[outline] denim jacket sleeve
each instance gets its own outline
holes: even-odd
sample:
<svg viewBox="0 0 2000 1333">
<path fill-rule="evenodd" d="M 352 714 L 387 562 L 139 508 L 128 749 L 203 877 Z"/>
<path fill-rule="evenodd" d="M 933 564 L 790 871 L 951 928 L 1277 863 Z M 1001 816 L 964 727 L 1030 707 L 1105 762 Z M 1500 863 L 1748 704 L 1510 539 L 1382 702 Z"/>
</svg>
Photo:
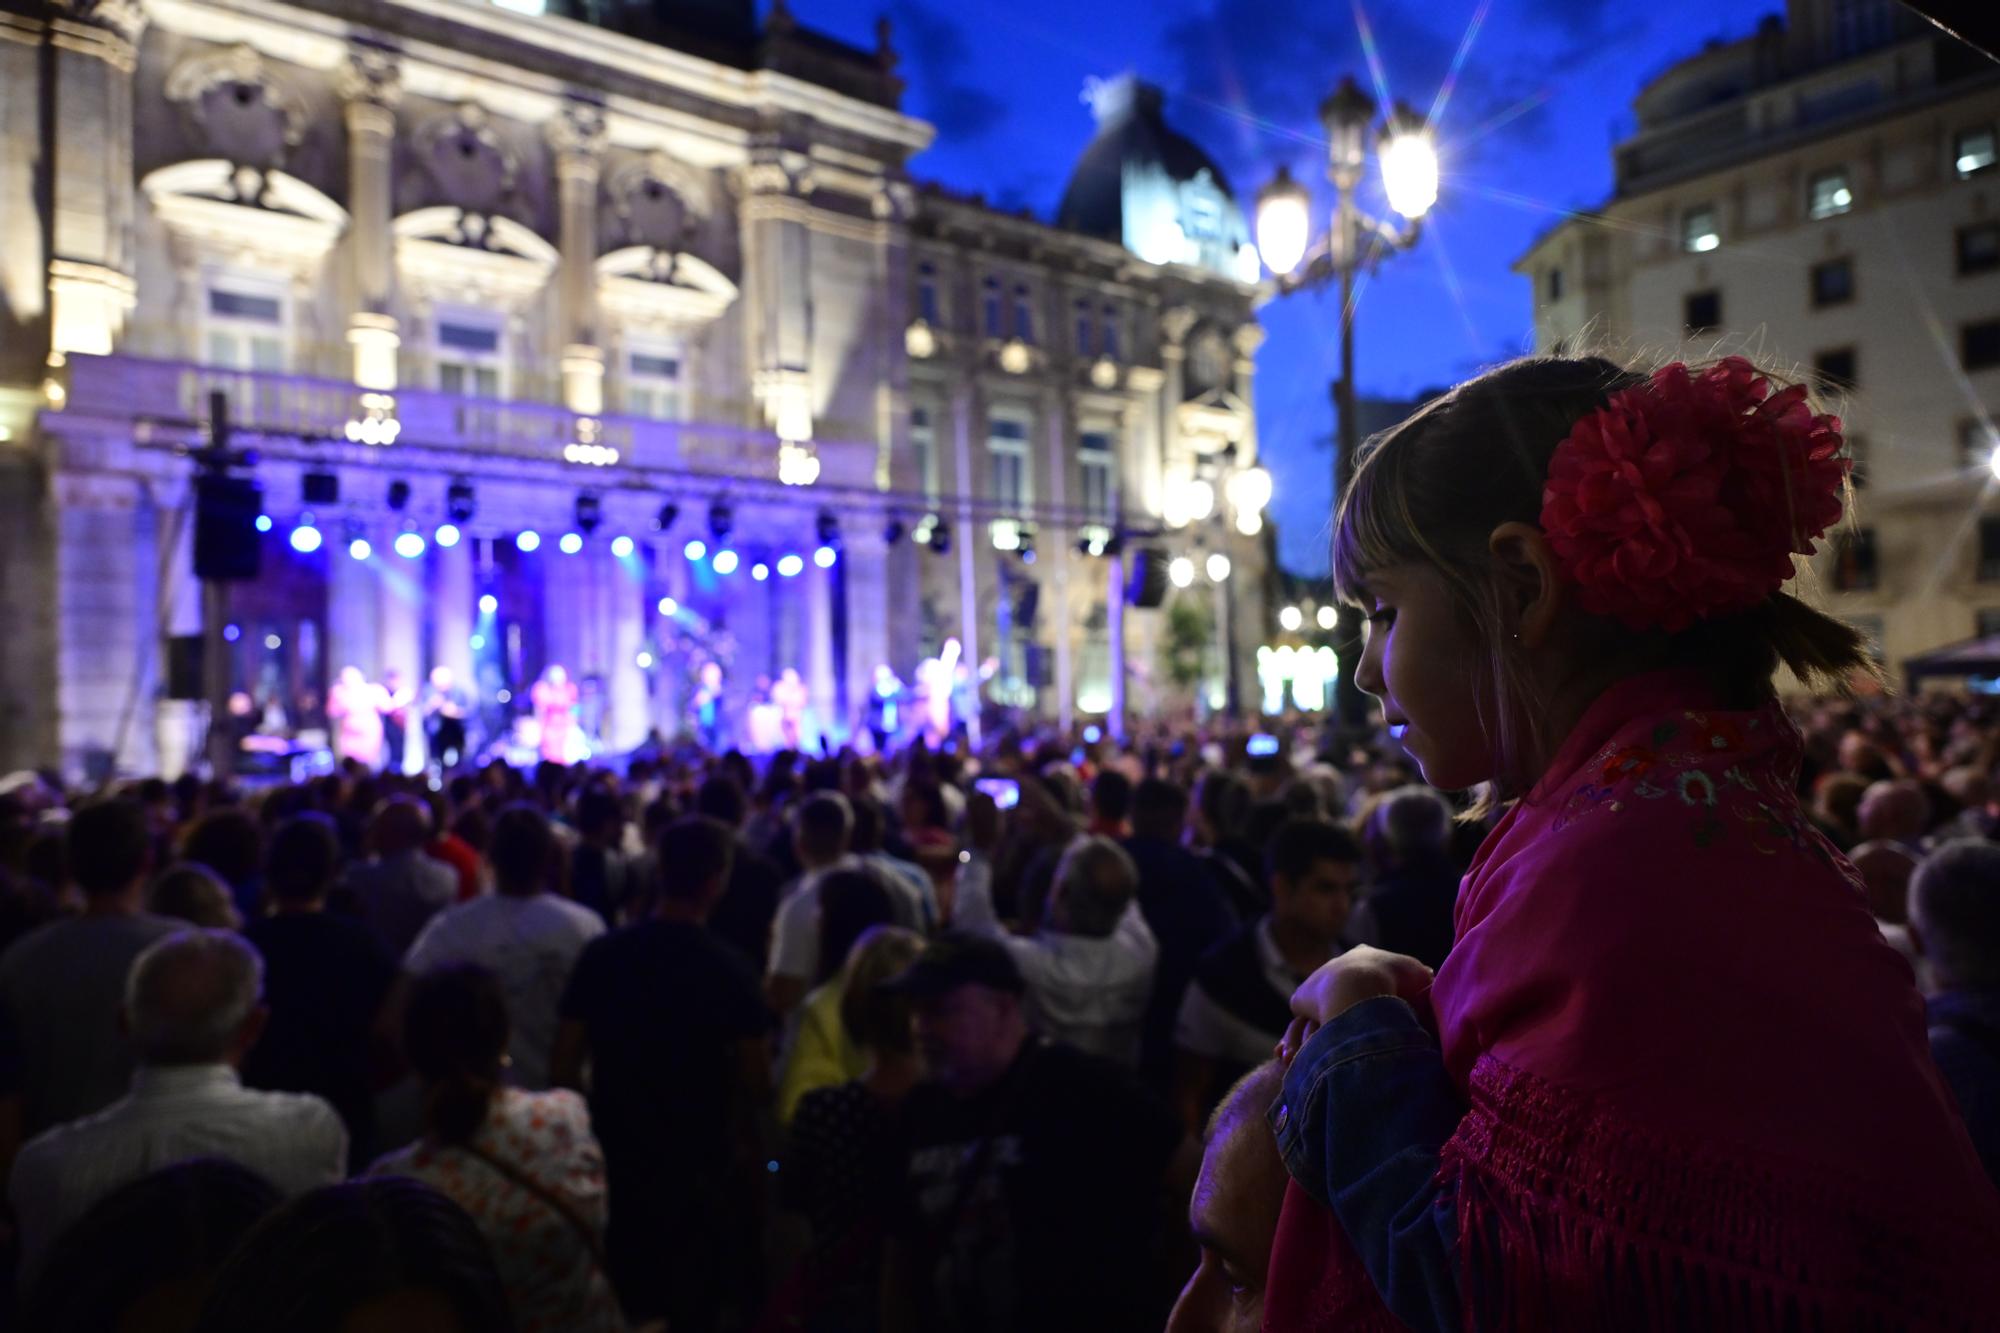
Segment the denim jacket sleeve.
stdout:
<svg viewBox="0 0 2000 1333">
<path fill-rule="evenodd" d="M 1406 1001 L 1380 996 L 1352 1006 L 1314 1034 L 1292 1062 L 1271 1122 L 1289 1174 L 1335 1214 L 1389 1310 L 1418 1333 L 1455 1333 L 1462 1328 L 1457 1210 L 1454 1188 L 1437 1180 L 1441 1149 L 1467 1111 L 1445 1068 L 1439 1048 Z"/>
</svg>

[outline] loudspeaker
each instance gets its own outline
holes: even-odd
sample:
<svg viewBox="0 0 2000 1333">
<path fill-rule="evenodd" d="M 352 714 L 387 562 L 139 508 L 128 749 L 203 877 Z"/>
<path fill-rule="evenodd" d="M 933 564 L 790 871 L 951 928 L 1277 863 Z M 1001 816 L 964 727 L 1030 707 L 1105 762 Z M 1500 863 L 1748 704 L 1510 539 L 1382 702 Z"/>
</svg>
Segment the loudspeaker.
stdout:
<svg viewBox="0 0 2000 1333">
<path fill-rule="evenodd" d="M 1029 630 L 1034 625 L 1039 606 L 1040 588 L 1038 583 L 1030 581 L 1025 583 L 1015 603 L 1014 622 L 1017 627 Z"/>
<path fill-rule="evenodd" d="M 338 504 L 340 499 L 340 486 L 338 473 L 319 471 L 308 471 L 302 475 L 302 502 L 309 506 L 324 506 Z"/>
<path fill-rule="evenodd" d="M 1171 559 L 1165 550 L 1157 547 L 1141 547 L 1130 551 L 1131 564 L 1126 583 L 1125 596 L 1128 604 L 1145 609 L 1156 609 L 1164 603 L 1169 586 L 1168 568 Z"/>
<path fill-rule="evenodd" d="M 255 524 L 262 507 L 262 489 L 253 479 L 221 475 L 210 475 L 197 478 L 194 544 L 194 561 L 196 577 L 204 580 L 237 581 L 256 579 L 260 571 L 261 541 Z"/>
<path fill-rule="evenodd" d="M 168 698 L 178 700 L 201 700 L 204 696 L 204 640 L 200 634 L 169 636 L 166 642 L 166 692 Z"/>
</svg>

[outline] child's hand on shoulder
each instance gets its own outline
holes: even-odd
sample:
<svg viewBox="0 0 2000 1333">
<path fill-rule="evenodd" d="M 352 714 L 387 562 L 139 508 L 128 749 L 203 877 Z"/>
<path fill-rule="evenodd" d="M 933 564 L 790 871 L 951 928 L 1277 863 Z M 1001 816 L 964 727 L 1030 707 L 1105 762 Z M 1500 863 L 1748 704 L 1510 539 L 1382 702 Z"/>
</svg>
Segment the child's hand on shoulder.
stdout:
<svg viewBox="0 0 2000 1333">
<path fill-rule="evenodd" d="M 1434 972 L 1418 959 L 1360 944 L 1323 965 L 1292 995 L 1291 1012 L 1315 1025 L 1327 1024 L 1347 1009 L 1364 1000 L 1391 994 L 1413 1000 L 1430 986 Z"/>
</svg>

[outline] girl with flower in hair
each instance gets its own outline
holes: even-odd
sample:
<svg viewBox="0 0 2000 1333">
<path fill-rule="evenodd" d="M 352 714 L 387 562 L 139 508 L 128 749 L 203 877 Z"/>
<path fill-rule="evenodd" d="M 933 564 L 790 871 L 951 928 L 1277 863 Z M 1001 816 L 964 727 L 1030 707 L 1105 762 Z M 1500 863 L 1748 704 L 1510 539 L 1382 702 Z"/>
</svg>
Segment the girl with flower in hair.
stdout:
<svg viewBox="0 0 2000 1333">
<path fill-rule="evenodd" d="M 1840 520 L 1848 481 L 1840 424 L 1739 357 L 1640 375 L 1594 357 L 1520 360 L 1458 387 L 1370 445 L 1338 510 L 1335 578 L 1370 617 L 1359 679 L 1435 787 L 1486 787 L 1509 806 L 1477 854 L 1457 898 L 1454 947 L 1435 975 L 1417 960 L 1359 947 L 1323 967 L 1294 995 L 1285 1092 L 1272 1120 L 1293 1179 L 1271 1260 L 1264 1327 L 1274 1330 L 1970 1330 L 2000 1323 L 2000 1206 L 1930 1056 L 1910 966 L 1879 936 L 1853 870 L 1807 821 L 1796 794 L 1802 742 L 1774 693 L 1780 666 L 1808 684 L 1837 687 L 1873 671 L 1861 635 L 1784 592 L 1799 557 Z"/>
</svg>

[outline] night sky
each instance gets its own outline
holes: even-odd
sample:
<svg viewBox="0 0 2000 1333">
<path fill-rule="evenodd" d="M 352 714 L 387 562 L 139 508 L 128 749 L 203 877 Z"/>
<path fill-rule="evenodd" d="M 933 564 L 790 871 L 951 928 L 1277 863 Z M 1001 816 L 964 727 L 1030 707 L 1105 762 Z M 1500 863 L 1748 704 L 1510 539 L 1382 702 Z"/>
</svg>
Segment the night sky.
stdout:
<svg viewBox="0 0 2000 1333">
<path fill-rule="evenodd" d="M 1388 92 L 1423 110 L 1434 105 L 1470 27 L 1473 38 L 1437 118 L 1442 162 L 1441 194 L 1416 250 L 1393 258 L 1363 292 L 1358 308 L 1357 381 L 1362 395 L 1401 396 L 1453 381 L 1531 346 L 1529 290 L 1509 265 L 1562 211 L 1601 203 L 1611 187 L 1610 144 L 1633 130 L 1630 101 L 1643 82 L 1713 39 L 1746 36 L 1780 0 L 1675 0 L 1673 4 L 1572 0 L 1377 0 L 1357 8 L 1344 0 L 1018 0 L 976 8 L 917 0 L 790 0 L 798 20 L 872 49 L 876 17 L 888 13 L 909 86 L 904 107 L 938 126 L 937 144 L 912 163 L 916 174 L 1052 220 L 1073 164 L 1094 129 L 1080 94 L 1087 78 L 1132 70 L 1166 90 L 1166 119 L 1216 157 L 1245 206 L 1282 162 L 1327 201 L 1317 104 L 1347 72 L 1373 87 L 1361 32 L 1366 22 Z M 1328 388 L 1338 365 L 1335 296 L 1301 293 L 1267 306 L 1256 401 L 1264 460 L 1275 474 L 1281 551 L 1288 568 L 1323 573 L 1333 424 Z M 1377 183 L 1363 185 L 1364 205 L 1384 213 Z"/>
</svg>

